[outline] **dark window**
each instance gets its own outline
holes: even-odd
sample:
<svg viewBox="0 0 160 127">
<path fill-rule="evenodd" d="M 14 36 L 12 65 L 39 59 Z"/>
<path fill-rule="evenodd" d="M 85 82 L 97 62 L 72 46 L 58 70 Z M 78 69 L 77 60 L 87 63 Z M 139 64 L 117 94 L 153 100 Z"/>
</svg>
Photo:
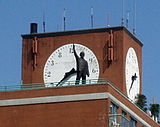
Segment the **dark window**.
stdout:
<svg viewBox="0 0 160 127">
<path fill-rule="evenodd" d="M 121 124 L 122 127 L 128 127 L 129 123 L 127 119 L 126 118 L 127 113 L 124 111 L 122 111 L 122 115 Z"/>
<path fill-rule="evenodd" d="M 122 111 L 122 116 L 126 117 L 127 113 L 124 111 Z"/>
<path fill-rule="evenodd" d="M 117 114 L 118 108 L 118 106 L 112 103 L 111 102 L 110 109 L 110 113 L 113 114 Z"/>
<path fill-rule="evenodd" d="M 131 118 L 130 123 L 130 127 L 136 127 L 137 123 L 137 121 L 135 119 Z"/>
<path fill-rule="evenodd" d="M 118 114 L 118 106 L 113 103 L 111 103 L 110 106 L 110 124 L 111 126 L 115 126 L 119 125 L 118 117 L 117 112 Z"/>
</svg>

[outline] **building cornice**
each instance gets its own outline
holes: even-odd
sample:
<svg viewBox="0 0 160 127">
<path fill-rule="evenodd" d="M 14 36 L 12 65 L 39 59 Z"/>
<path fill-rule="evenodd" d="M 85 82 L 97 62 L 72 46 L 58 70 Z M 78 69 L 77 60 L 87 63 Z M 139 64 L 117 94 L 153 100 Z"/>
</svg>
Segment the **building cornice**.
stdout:
<svg viewBox="0 0 160 127">
<path fill-rule="evenodd" d="M 63 36 L 73 35 L 82 34 L 96 33 L 107 32 L 112 30 L 115 31 L 123 30 L 132 38 L 141 46 L 143 46 L 142 42 L 138 39 L 137 38 L 136 36 L 129 31 L 126 27 L 122 26 L 118 26 L 116 27 L 106 27 L 102 28 L 86 29 L 76 30 L 64 31 L 52 32 L 40 33 L 24 34 L 21 35 L 23 39 L 30 39 L 34 37 L 42 38 L 47 37 Z"/>
<path fill-rule="evenodd" d="M 148 127 L 151 127 L 151 125 L 150 125 L 140 117 L 136 114 L 129 108 L 121 102 L 108 92 L 101 92 L 99 93 L 94 93 L 82 94 L 68 95 L 54 96 L 40 97 L 28 98 L 14 99 L 0 100 L 0 106 L 16 106 L 23 105 L 38 104 L 55 103 L 62 102 L 66 102 L 81 101 L 98 100 L 105 99 L 109 99 L 115 103 L 126 111 L 130 114 L 137 120 L 139 121 L 144 125 Z"/>
</svg>

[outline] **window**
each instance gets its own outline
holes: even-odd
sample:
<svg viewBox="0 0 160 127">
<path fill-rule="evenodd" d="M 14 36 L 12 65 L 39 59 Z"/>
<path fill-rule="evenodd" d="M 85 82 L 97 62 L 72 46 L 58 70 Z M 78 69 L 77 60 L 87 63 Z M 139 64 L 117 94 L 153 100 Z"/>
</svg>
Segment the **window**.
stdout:
<svg viewBox="0 0 160 127">
<path fill-rule="evenodd" d="M 130 123 L 130 127 L 136 127 L 137 123 L 137 121 L 135 119 L 131 118 Z"/>
<path fill-rule="evenodd" d="M 127 119 L 126 118 L 127 113 L 124 111 L 122 111 L 122 121 L 121 126 L 124 127 L 128 127 L 129 123 Z"/>
<path fill-rule="evenodd" d="M 110 125 L 113 126 L 118 126 L 119 124 L 118 117 L 117 112 L 118 114 L 118 106 L 112 103 L 110 105 L 110 116 L 109 120 L 110 118 L 109 122 L 110 120 Z"/>
<path fill-rule="evenodd" d="M 118 108 L 118 106 L 112 103 L 111 102 L 110 109 L 110 114 L 117 114 Z"/>
<path fill-rule="evenodd" d="M 126 117 L 127 113 L 124 111 L 122 111 L 122 116 Z"/>
</svg>

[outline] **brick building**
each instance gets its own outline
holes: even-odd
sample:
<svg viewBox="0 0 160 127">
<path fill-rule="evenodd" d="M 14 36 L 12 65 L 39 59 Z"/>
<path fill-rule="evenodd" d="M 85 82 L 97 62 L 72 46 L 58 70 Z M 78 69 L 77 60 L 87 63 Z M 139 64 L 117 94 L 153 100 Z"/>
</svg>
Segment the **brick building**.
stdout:
<svg viewBox="0 0 160 127">
<path fill-rule="evenodd" d="M 32 29 L 30 34 L 22 35 L 23 40 L 22 45 L 22 86 L 16 90 L 0 92 L 0 115 L 1 113 L 0 124 L 1 127 L 50 127 L 120 127 L 159 127 L 159 124 L 152 120 L 152 118 L 135 105 L 135 98 L 137 95 L 142 93 L 142 48 L 143 44 L 132 34 L 124 27 L 116 27 L 92 29 L 72 31 L 55 32 L 47 33 L 36 33 L 37 29 L 34 29 L 35 24 L 33 24 Z M 85 58 L 88 63 L 88 67 L 90 75 L 86 77 L 85 84 L 82 80 L 76 85 L 76 76 L 80 72 L 76 69 L 80 66 L 77 62 L 73 50 L 73 43 L 75 46 L 75 50 L 78 54 L 83 51 L 85 54 Z"/>
</svg>

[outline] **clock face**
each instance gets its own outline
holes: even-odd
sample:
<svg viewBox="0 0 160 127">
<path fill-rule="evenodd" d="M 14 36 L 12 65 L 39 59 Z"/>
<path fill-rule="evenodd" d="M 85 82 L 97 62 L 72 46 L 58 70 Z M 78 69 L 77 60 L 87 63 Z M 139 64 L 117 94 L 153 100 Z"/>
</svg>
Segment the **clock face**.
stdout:
<svg viewBox="0 0 160 127">
<path fill-rule="evenodd" d="M 55 86 L 54 83 L 57 84 L 63 85 L 63 86 L 67 85 L 67 82 L 70 81 L 75 81 L 77 76 L 77 64 L 75 56 L 73 50 L 73 44 L 68 44 L 64 45 L 55 50 L 49 57 L 46 62 L 43 73 L 44 82 L 46 87 Z M 94 79 L 98 79 L 99 77 L 99 66 L 97 58 L 91 50 L 85 46 L 80 44 L 74 44 L 75 46 L 75 50 L 78 56 L 81 57 L 78 55 L 82 52 L 84 52 L 85 55 L 84 58 L 87 62 L 88 63 L 89 77 L 86 76 L 86 80 Z"/>
<path fill-rule="evenodd" d="M 132 100 L 135 101 L 135 96 L 136 98 L 137 94 L 139 94 L 140 88 L 140 80 L 139 69 L 137 56 L 135 51 L 131 46 L 128 50 L 126 57 L 125 69 L 125 73 L 126 85 L 127 93 L 128 97 Z"/>
</svg>

